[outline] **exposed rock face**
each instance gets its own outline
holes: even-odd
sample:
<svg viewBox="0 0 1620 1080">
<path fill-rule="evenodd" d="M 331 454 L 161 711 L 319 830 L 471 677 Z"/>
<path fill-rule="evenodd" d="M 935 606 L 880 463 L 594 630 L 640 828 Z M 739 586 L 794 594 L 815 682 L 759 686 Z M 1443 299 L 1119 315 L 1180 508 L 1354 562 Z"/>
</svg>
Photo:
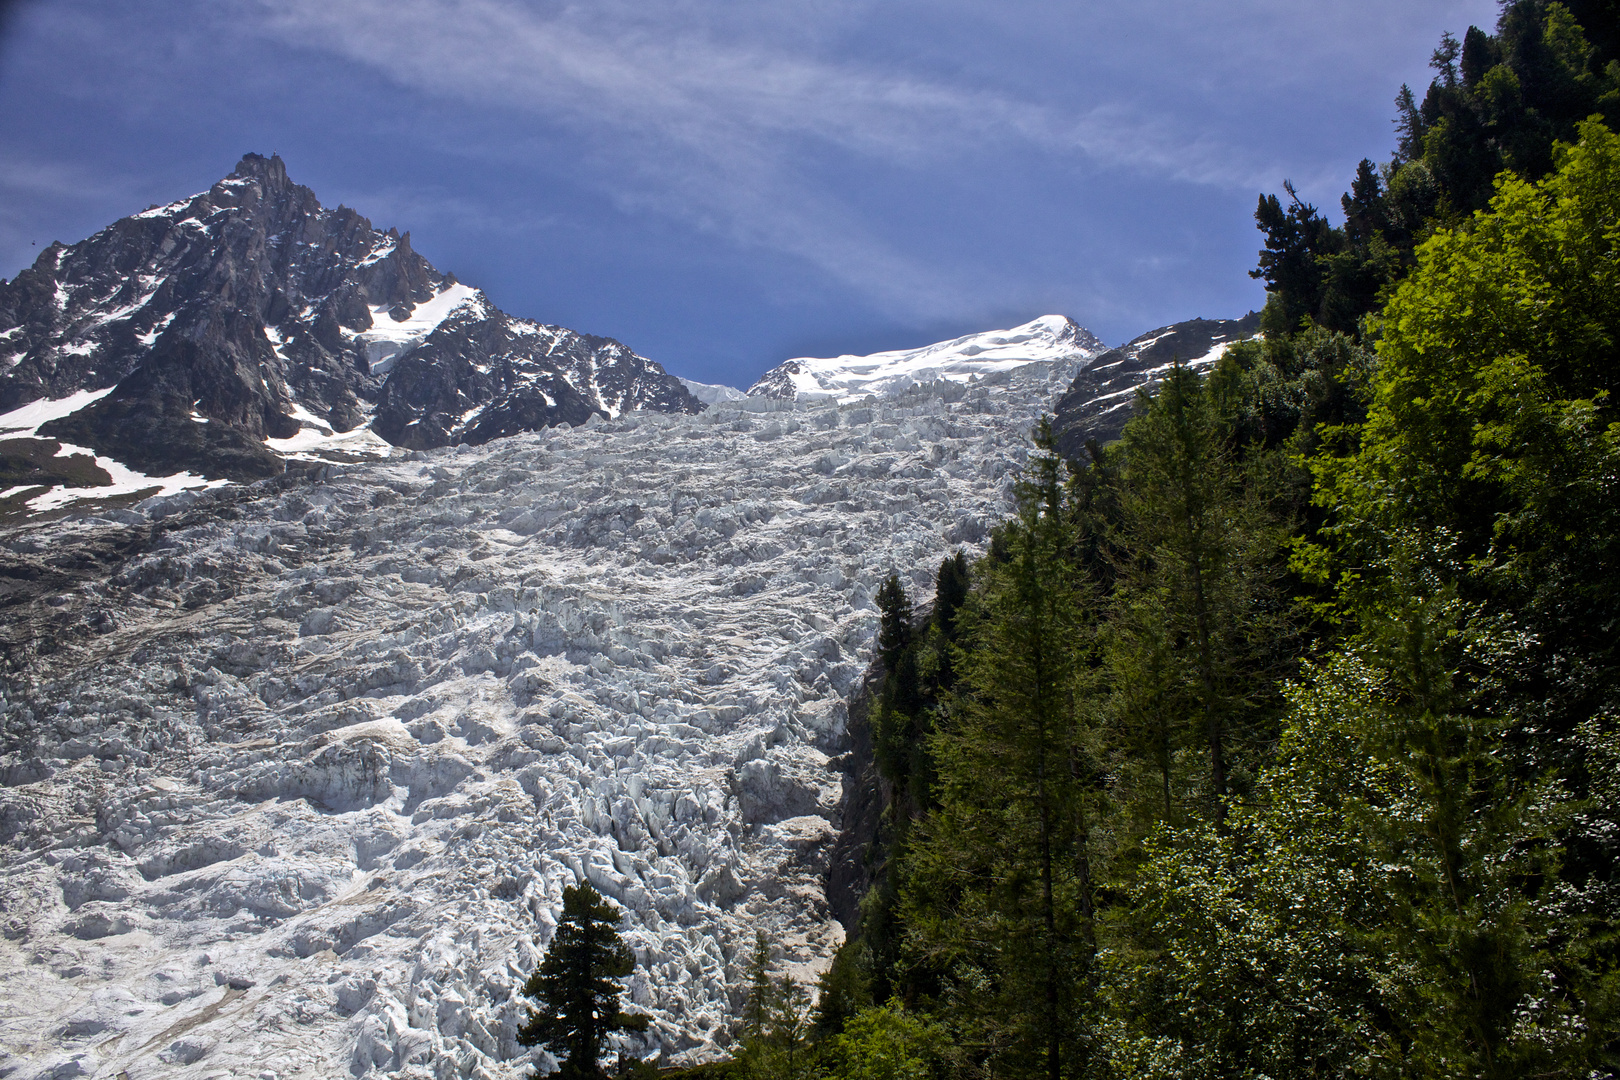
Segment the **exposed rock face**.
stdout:
<svg viewBox="0 0 1620 1080">
<path fill-rule="evenodd" d="M 516 993 L 554 931 L 563 886 L 586 879 L 622 906 L 638 964 L 628 998 L 654 1019 L 647 1039 L 627 1038 L 625 1050 L 690 1062 L 719 1054 L 756 929 L 780 947 L 778 970 L 808 983 L 832 956 L 860 869 L 836 843 L 842 815 L 872 810 L 842 799 L 851 702 L 870 663 L 876 587 L 894 569 L 925 599 L 941 559 L 959 545 L 976 554 L 1007 507 L 1032 420 L 1050 400 L 1049 373 L 1037 365 L 967 386 L 946 382 L 881 401 L 840 407 L 749 399 L 692 416 L 636 412 L 578 427 L 420 453 L 158 499 L 108 517 L 36 522 L 0 533 L 0 1055 L 0 1074 L 16 1080 L 83 1075 L 357 1077 L 516 1079 L 544 1059 L 514 1041 L 526 1005 Z"/>
<path fill-rule="evenodd" d="M 1138 389 L 1156 385 L 1175 362 L 1191 367 L 1202 367 L 1215 362 L 1230 344 L 1254 336 L 1259 330 L 1259 314 L 1252 312 L 1237 320 L 1193 319 L 1165 326 L 1139 336 L 1125 345 L 1100 354 L 1074 377 L 1072 384 L 1056 404 L 1053 426 L 1059 452 L 1069 459 L 1078 460 L 1090 439 L 1102 443 L 1116 439 L 1130 417 Z"/>
<path fill-rule="evenodd" d="M 54 244 L 11 282 L 0 282 L 0 413 L 85 390 L 113 389 L 85 408 L 41 426 L 38 436 L 89 448 L 154 476 L 186 469 L 207 477 L 249 479 L 278 473 L 285 455 L 309 448 L 312 436 L 352 432 L 377 415 L 374 431 L 398 445 L 421 448 L 468 442 L 635 409 L 694 413 L 703 407 L 674 377 L 615 341 L 513 318 L 495 309 L 482 294 L 440 273 L 410 248 L 409 233 L 381 232 L 350 208 L 323 208 L 311 190 L 289 181 L 282 160 L 249 154 L 231 175 L 200 195 L 128 217 L 72 247 Z"/>
</svg>

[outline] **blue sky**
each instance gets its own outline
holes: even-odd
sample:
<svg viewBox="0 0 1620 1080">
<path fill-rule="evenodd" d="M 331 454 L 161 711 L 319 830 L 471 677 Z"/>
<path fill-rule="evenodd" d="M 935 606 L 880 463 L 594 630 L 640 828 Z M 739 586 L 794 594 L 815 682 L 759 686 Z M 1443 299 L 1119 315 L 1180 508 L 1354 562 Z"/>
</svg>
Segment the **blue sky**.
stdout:
<svg viewBox="0 0 1620 1080">
<path fill-rule="evenodd" d="M 1238 316 L 1263 300 L 1248 276 L 1260 240 L 1251 220 L 1256 196 L 1291 178 L 1306 198 L 1334 209 L 1360 157 L 1386 158 L 1392 146 L 1392 97 L 1404 81 L 1421 92 L 1440 32 L 1495 25 L 1494 0 L 1148 0 L 1056 3 L 1025 0 L 206 0 L 27 0 L 11 9 L 0 45 L 0 276 L 14 276 L 49 240 L 77 241 L 123 215 L 207 188 L 248 151 L 282 154 L 292 178 L 386 226 L 411 230 L 415 248 L 511 313 L 617 338 L 683 376 L 742 385 L 787 357 L 908 347 L 1059 311 L 1114 344 L 1179 318 Z"/>
</svg>

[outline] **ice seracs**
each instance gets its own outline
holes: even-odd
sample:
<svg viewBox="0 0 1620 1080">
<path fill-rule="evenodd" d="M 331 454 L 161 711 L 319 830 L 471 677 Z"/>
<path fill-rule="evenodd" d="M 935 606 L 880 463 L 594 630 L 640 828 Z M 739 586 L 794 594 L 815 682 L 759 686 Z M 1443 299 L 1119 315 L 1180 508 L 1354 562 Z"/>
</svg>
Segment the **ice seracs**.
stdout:
<svg viewBox="0 0 1620 1080">
<path fill-rule="evenodd" d="M 749 398 L 690 415 L 635 411 L 573 427 L 324 468 L 321 480 L 279 478 L 3 531 L 0 653 L 0 1074 L 14 1080 L 128 1073 L 143 1080 L 213 1076 L 517 1079 L 539 1060 L 514 1041 L 525 1005 L 516 993 L 551 935 L 563 885 L 586 880 L 624 907 L 637 966 L 628 995 L 654 1026 L 625 1050 L 679 1064 L 715 1057 L 724 1045 L 756 929 L 780 948 L 780 971 L 813 981 L 842 939 L 825 876 L 841 818 L 849 702 L 870 662 L 876 587 L 893 570 L 926 599 L 940 560 L 957 547 L 981 551 L 1026 457 L 1031 419 L 1051 402 L 1046 371 L 1030 367 L 844 406 Z"/>
<path fill-rule="evenodd" d="M 1066 384 L 1087 362 L 1107 349 L 1099 339 L 1064 315 L 1047 315 L 1012 329 L 983 332 L 914 349 L 889 351 L 862 356 L 845 355 L 834 358 L 798 358 L 786 361 L 766 373 L 748 391 L 748 395 L 772 398 L 848 403 L 870 395 L 888 395 L 918 384 L 940 381 L 963 382 L 1033 364 L 1050 364 L 1051 377 Z"/>
</svg>

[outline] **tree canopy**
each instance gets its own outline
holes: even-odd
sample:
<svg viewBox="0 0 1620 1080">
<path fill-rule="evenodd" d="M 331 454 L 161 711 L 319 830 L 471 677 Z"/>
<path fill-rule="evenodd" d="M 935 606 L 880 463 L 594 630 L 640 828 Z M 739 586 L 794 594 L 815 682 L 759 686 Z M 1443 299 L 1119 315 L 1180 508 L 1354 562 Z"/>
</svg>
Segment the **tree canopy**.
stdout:
<svg viewBox="0 0 1620 1080">
<path fill-rule="evenodd" d="M 634 971 L 634 955 L 617 933 L 622 913 L 587 883 L 564 888 L 561 917 L 544 958 L 525 983 L 522 992 L 537 1003 L 517 1037 L 521 1045 L 543 1047 L 562 1057 L 557 1075 L 564 1080 L 592 1080 L 603 1075 L 598 1063 L 604 1038 L 613 1031 L 644 1031 L 649 1023 L 647 1016 L 620 1011 L 619 1001 L 623 986 L 617 981 Z"/>
</svg>

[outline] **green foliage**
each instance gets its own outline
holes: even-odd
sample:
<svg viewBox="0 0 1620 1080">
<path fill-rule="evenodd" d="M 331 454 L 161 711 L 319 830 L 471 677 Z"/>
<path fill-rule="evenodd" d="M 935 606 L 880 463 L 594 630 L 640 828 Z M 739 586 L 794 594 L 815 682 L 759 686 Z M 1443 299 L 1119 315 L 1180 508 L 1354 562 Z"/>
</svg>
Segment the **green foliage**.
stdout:
<svg viewBox="0 0 1620 1080">
<path fill-rule="evenodd" d="M 1616 692 L 1613 635 L 1592 635 L 1591 628 L 1617 626 L 1620 599 L 1611 584 L 1620 572 L 1616 488 L 1620 433 L 1614 426 L 1615 353 L 1620 330 L 1620 140 L 1596 123 L 1582 127 L 1582 142 L 1563 152 L 1561 171 L 1538 185 L 1504 177 L 1490 213 L 1477 215 L 1469 232 L 1441 231 L 1422 248 L 1422 264 L 1394 295 L 1385 313 L 1372 403 L 1354 455 L 1318 457 L 1319 502 L 1333 511 L 1330 545 L 1347 607 L 1374 610 L 1389 596 L 1392 568 L 1407 560 L 1431 580 L 1454 582 L 1465 597 L 1488 604 L 1481 618 L 1512 618 L 1524 638 L 1509 661 L 1477 676 L 1521 698 L 1536 697 L 1548 721 L 1567 729 Z M 1549 682 L 1554 655 L 1565 657 L 1569 677 Z"/>
<path fill-rule="evenodd" d="M 612 1031 L 643 1031 L 649 1018 L 619 1011 L 620 980 L 634 971 L 634 956 L 616 932 L 622 913 L 587 884 L 564 888 L 562 915 L 544 959 L 524 984 L 522 993 L 538 1003 L 516 1036 L 521 1045 L 543 1047 L 563 1057 L 557 1075 L 565 1080 L 602 1076 L 598 1064 L 603 1038 Z"/>
<path fill-rule="evenodd" d="M 931 618 L 947 642 L 955 638 L 956 615 L 966 601 L 971 584 L 971 580 L 966 559 L 960 548 L 954 555 L 943 560 L 936 576 L 936 598 Z"/>
<path fill-rule="evenodd" d="M 864 1009 L 849 1020 L 843 1032 L 834 1039 L 828 1058 L 827 1076 L 832 1080 L 930 1080 L 939 1076 L 950 1052 L 949 1036 L 938 1024 L 910 1012 L 897 1000 L 891 1000 L 886 1005 Z"/>
<path fill-rule="evenodd" d="M 1272 299 L 1263 340 L 1235 344 L 1202 375 L 1175 367 L 1114 444 L 1063 470 L 1042 427 L 1018 490 L 1018 515 L 995 530 L 983 561 L 941 566 L 932 618 L 893 631 L 874 737 L 889 804 L 883 875 L 863 903 L 862 933 L 824 979 L 825 1066 L 839 1075 L 1257 1077 L 1604 1077 L 1620 1071 L 1620 520 L 1620 138 L 1569 110 L 1612 99 L 1620 34 L 1612 0 L 1557 4 L 1513 0 L 1496 31 L 1442 39 L 1428 98 L 1401 94 L 1401 154 L 1383 170 L 1363 161 L 1334 228 L 1309 206 L 1262 201 Z M 915 1050 L 949 1031 L 950 1051 Z M 886 604 L 910 611 L 897 580 Z"/>
<path fill-rule="evenodd" d="M 1437 711 L 1444 668 L 1429 619 L 1445 616 L 1443 606 L 1411 611 L 1394 654 L 1337 657 L 1290 693 L 1291 707 L 1276 762 L 1262 778 L 1272 802 L 1236 812 L 1225 836 L 1203 827 L 1158 832 L 1124 921 L 1138 952 L 1114 952 L 1107 987 L 1114 1006 L 1107 1036 L 1112 1054 L 1148 1075 L 1249 1075 L 1480 1076 L 1577 1075 L 1596 1062 L 1586 1022 L 1596 1016 L 1581 1000 L 1588 977 L 1562 957 L 1553 901 L 1556 842 L 1572 808 L 1552 784 L 1514 779 L 1503 765 L 1503 726 Z M 1425 684 L 1432 698 L 1426 708 L 1412 692 Z"/>
<path fill-rule="evenodd" d="M 1254 218 L 1267 239 L 1252 276 L 1265 280 L 1270 297 L 1262 321 L 1268 333 L 1286 336 L 1308 323 L 1352 334 L 1416 262 L 1416 248 L 1435 227 L 1456 227 L 1491 201 L 1497 176 L 1505 171 L 1535 181 L 1556 169 L 1556 144 L 1574 140 L 1579 124 L 1595 114 L 1620 123 L 1620 45 L 1613 30 L 1617 15 L 1607 3 L 1578 3 L 1571 7 L 1542 0 L 1512 0 L 1504 5 L 1495 36 L 1471 26 L 1461 43 L 1447 33 L 1431 59 L 1437 74 L 1421 104 L 1405 86 L 1397 99 L 1398 153 L 1381 171 L 1363 159 L 1350 190 L 1341 200 L 1345 223 L 1336 227 L 1285 184 L 1291 203 L 1285 208 L 1275 196 L 1262 196 Z"/>
<path fill-rule="evenodd" d="M 1120 565 L 1111 656 L 1119 715 L 1129 738 L 1150 751 L 1161 771 L 1161 792 L 1170 803 L 1170 762 L 1179 743 L 1198 743 L 1210 760 L 1206 792 L 1217 822 L 1233 789 L 1233 758 L 1266 739 L 1265 715 L 1276 706 L 1265 695 L 1266 680 L 1255 678 L 1268 662 L 1263 649 L 1286 631 L 1268 591 L 1279 566 L 1281 536 L 1234 464 L 1212 398 L 1196 374 L 1177 365 L 1127 428 L 1122 442 L 1126 465 L 1121 497 L 1128 555 Z"/>
<path fill-rule="evenodd" d="M 749 960 L 747 997 L 741 1019 L 740 1036 L 743 1040 L 763 1038 L 770 1030 L 776 1015 L 778 1003 L 778 989 L 770 974 L 771 953 L 769 943 L 763 931 L 756 931 L 754 949 Z"/>
<path fill-rule="evenodd" d="M 1058 460 L 1047 445 L 1020 491 L 1020 515 L 1005 531 L 1009 559 L 989 569 L 982 587 L 962 610 L 957 692 L 949 699 L 948 720 L 929 741 L 939 773 L 940 806 L 919 825 L 901 895 L 912 961 L 946 974 L 945 994 L 954 1001 L 964 1037 L 993 1070 L 1058 1076 L 1086 1050 L 1074 1018 L 1087 996 L 1092 952 L 1088 792 L 1094 776 L 1088 728 L 1075 700 L 1091 652 L 1080 614 L 1088 588 L 1064 556 L 1067 538 Z"/>
<path fill-rule="evenodd" d="M 748 983 L 739 1032 L 739 1049 L 735 1057 L 740 1073 L 749 1080 L 800 1080 L 811 1075 L 817 1059 L 806 1040 L 811 1031 L 813 1015 L 808 995 L 804 988 L 785 976 L 774 979 L 770 976 L 771 948 L 763 931 L 757 933 L 747 972 Z"/>
<path fill-rule="evenodd" d="M 873 1004 L 871 952 L 867 942 L 861 937 L 847 942 L 835 955 L 831 964 L 819 981 L 815 1028 L 818 1035 L 824 1037 L 841 1033 L 852 1016 Z"/>
<path fill-rule="evenodd" d="M 886 671 L 893 672 L 902 653 L 911 640 L 913 628 L 911 602 L 897 574 L 892 571 L 879 587 L 874 599 L 880 613 L 878 652 Z"/>
</svg>

